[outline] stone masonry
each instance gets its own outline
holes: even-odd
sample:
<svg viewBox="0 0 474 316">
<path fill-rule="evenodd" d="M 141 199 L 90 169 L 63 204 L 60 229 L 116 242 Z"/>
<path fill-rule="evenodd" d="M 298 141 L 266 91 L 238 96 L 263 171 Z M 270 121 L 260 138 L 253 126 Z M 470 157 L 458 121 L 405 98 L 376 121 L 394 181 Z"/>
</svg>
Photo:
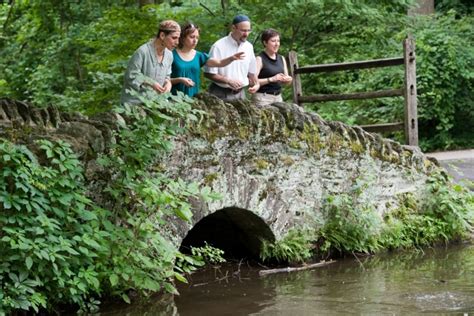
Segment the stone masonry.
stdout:
<svg viewBox="0 0 474 316">
<path fill-rule="evenodd" d="M 174 149 L 163 162 L 167 175 L 208 186 L 223 197 L 219 200 L 210 202 L 193 201 L 193 220 L 189 223 L 174 219 L 167 231 L 178 245 L 193 226 L 206 216 L 223 209 L 232 208 L 251 211 L 263 220 L 277 239 L 284 236 L 288 229 L 321 225 L 321 205 L 326 197 L 340 193 L 349 192 L 358 186 L 365 188 L 359 199 L 374 204 L 381 215 L 397 206 L 397 196 L 407 192 L 417 193 L 424 186 L 427 176 L 438 168 L 436 160 L 427 158 L 416 148 L 402 145 L 398 143 L 364 131 L 359 127 L 351 127 L 339 122 L 327 122 L 316 114 L 306 112 L 295 104 L 279 103 L 263 108 L 257 108 L 249 102 L 224 103 L 213 96 L 202 94 L 196 99 L 195 106 L 205 113 L 196 125 L 190 126 L 187 134 L 176 137 Z M 109 144 L 114 141 L 113 134 L 119 116 L 112 113 L 104 113 L 94 117 L 88 117 L 78 114 L 61 113 L 54 108 L 38 109 L 26 103 L 0 98 L 0 137 L 25 144 L 34 150 L 33 140 L 41 138 L 67 140 L 85 164 L 87 181 L 96 186 L 99 180 L 96 159 L 98 154 L 106 152 Z"/>
</svg>

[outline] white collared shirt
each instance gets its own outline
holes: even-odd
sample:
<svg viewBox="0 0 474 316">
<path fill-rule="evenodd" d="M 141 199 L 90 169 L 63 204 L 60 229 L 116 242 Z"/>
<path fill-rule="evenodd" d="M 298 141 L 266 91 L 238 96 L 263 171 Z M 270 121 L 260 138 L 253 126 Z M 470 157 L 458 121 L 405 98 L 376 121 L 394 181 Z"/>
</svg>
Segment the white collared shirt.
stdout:
<svg viewBox="0 0 474 316">
<path fill-rule="evenodd" d="M 208 73 L 217 74 L 230 78 L 234 80 L 238 80 L 242 82 L 244 87 L 249 85 L 248 74 L 256 74 L 256 60 L 253 49 L 253 45 L 249 41 L 241 42 L 237 42 L 229 33 L 229 35 L 220 39 L 214 43 L 209 53 L 210 58 L 223 59 L 242 51 L 246 54 L 244 60 L 237 60 L 224 67 L 204 67 L 204 72 Z M 214 82 L 222 87 L 228 88 L 230 87 L 226 84 Z"/>
</svg>

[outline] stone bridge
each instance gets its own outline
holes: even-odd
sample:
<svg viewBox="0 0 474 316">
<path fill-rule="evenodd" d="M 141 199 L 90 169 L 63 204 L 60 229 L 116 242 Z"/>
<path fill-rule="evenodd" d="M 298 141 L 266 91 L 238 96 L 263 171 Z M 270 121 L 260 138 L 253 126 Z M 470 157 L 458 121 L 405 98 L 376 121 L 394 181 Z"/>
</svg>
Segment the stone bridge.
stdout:
<svg viewBox="0 0 474 316">
<path fill-rule="evenodd" d="M 247 102 L 225 103 L 205 93 L 197 98 L 195 106 L 208 113 L 198 123 L 190 127 L 190 132 L 175 139 L 175 148 L 163 162 L 169 175 L 209 186 L 214 191 L 220 193 L 221 199 L 209 202 L 193 201 L 193 218 L 191 223 L 175 219 L 169 223 L 166 232 L 176 244 L 185 246 L 201 244 L 205 240 L 237 256 L 243 253 L 257 255 L 261 239 L 280 239 L 291 229 L 314 227 L 324 222 L 321 210 L 327 196 L 352 192 L 357 188 L 364 188 L 358 197 L 358 201 L 375 205 L 380 215 L 397 207 L 399 195 L 408 192 L 419 193 L 428 175 L 438 167 L 436 161 L 427 159 L 417 148 L 409 147 L 364 131 L 358 127 L 350 127 L 339 122 L 327 122 L 316 114 L 306 112 L 294 104 L 278 103 L 260 109 Z M 25 103 L 5 99 L 0 101 L 0 137 L 14 138 L 14 130 L 26 130 L 21 140 L 28 143 L 37 138 L 61 138 L 71 143 L 86 165 L 86 176 L 91 184 L 100 181 L 94 176 L 97 166 L 95 162 L 96 154 L 107 150 L 107 145 L 113 140 L 111 131 L 115 118 L 110 112 L 93 118 L 88 118 L 78 114 L 63 114 L 54 109 L 36 109 Z"/>
</svg>

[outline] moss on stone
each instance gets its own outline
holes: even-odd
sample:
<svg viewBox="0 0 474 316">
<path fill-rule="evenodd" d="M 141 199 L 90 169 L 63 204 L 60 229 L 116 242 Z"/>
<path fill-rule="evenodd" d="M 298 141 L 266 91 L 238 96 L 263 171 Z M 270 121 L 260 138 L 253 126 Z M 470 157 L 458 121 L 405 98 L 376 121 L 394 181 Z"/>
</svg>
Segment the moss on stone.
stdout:
<svg viewBox="0 0 474 316">
<path fill-rule="evenodd" d="M 267 169 L 269 168 L 270 164 L 271 163 L 266 160 L 261 158 L 257 158 L 255 161 L 255 165 L 258 170 Z"/>
<path fill-rule="evenodd" d="M 250 137 L 251 133 L 250 128 L 246 127 L 247 126 L 240 125 L 238 128 L 237 133 L 239 138 L 243 140 L 248 140 Z"/>
<path fill-rule="evenodd" d="M 400 165 L 401 162 L 400 159 L 399 155 L 396 153 L 392 153 L 391 156 L 391 162 L 395 164 Z"/>
<path fill-rule="evenodd" d="M 373 148 L 370 151 L 370 156 L 375 159 L 378 159 L 383 160 L 381 152 Z"/>
<path fill-rule="evenodd" d="M 344 145 L 344 140 L 342 136 L 336 133 L 331 133 L 328 138 L 326 144 L 327 142 L 327 154 L 332 157 L 336 156 L 336 154 L 340 148 L 341 149 Z"/>
<path fill-rule="evenodd" d="M 356 141 L 352 141 L 350 144 L 350 147 L 353 153 L 359 154 L 359 155 L 363 153 L 364 152 L 364 148 L 362 144 L 360 142 Z"/>
<path fill-rule="evenodd" d="M 211 174 L 206 174 L 204 177 L 204 184 L 209 186 L 210 185 L 219 177 L 219 174 L 217 173 L 209 173 Z"/>
<path fill-rule="evenodd" d="M 432 168 L 434 164 L 429 160 L 428 159 L 424 159 L 423 161 L 425 169 L 428 170 Z"/>
<path fill-rule="evenodd" d="M 302 146 L 301 145 L 300 141 L 297 139 L 290 139 L 289 143 L 288 145 L 292 148 L 297 149 L 301 149 Z"/>
<path fill-rule="evenodd" d="M 39 128 L 34 129 L 30 126 L 23 124 L 13 124 L 13 127 L 4 129 L 5 133 L 7 139 L 11 140 L 13 142 L 17 142 L 21 140 L 21 141 L 26 142 L 28 139 L 33 133 L 34 130 L 36 134 L 43 134 L 44 130 Z"/>
<path fill-rule="evenodd" d="M 313 152 L 319 152 L 324 146 L 323 142 L 321 141 L 320 132 L 318 126 L 314 124 L 304 124 L 304 126 L 303 131 L 299 134 L 301 139 L 301 140 L 305 141 L 306 144 L 309 150 Z"/>
</svg>

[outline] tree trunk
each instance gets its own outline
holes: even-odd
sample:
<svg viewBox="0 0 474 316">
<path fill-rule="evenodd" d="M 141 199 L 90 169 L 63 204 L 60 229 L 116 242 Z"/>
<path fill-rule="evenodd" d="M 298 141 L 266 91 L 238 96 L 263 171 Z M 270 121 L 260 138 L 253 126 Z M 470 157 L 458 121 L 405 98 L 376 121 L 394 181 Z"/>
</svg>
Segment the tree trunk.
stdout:
<svg viewBox="0 0 474 316">
<path fill-rule="evenodd" d="M 422 15 L 426 15 L 433 14 L 435 11 L 434 4 L 434 0 L 417 0 L 415 5 L 408 10 L 408 15 L 412 16 L 418 14 Z"/>
</svg>

